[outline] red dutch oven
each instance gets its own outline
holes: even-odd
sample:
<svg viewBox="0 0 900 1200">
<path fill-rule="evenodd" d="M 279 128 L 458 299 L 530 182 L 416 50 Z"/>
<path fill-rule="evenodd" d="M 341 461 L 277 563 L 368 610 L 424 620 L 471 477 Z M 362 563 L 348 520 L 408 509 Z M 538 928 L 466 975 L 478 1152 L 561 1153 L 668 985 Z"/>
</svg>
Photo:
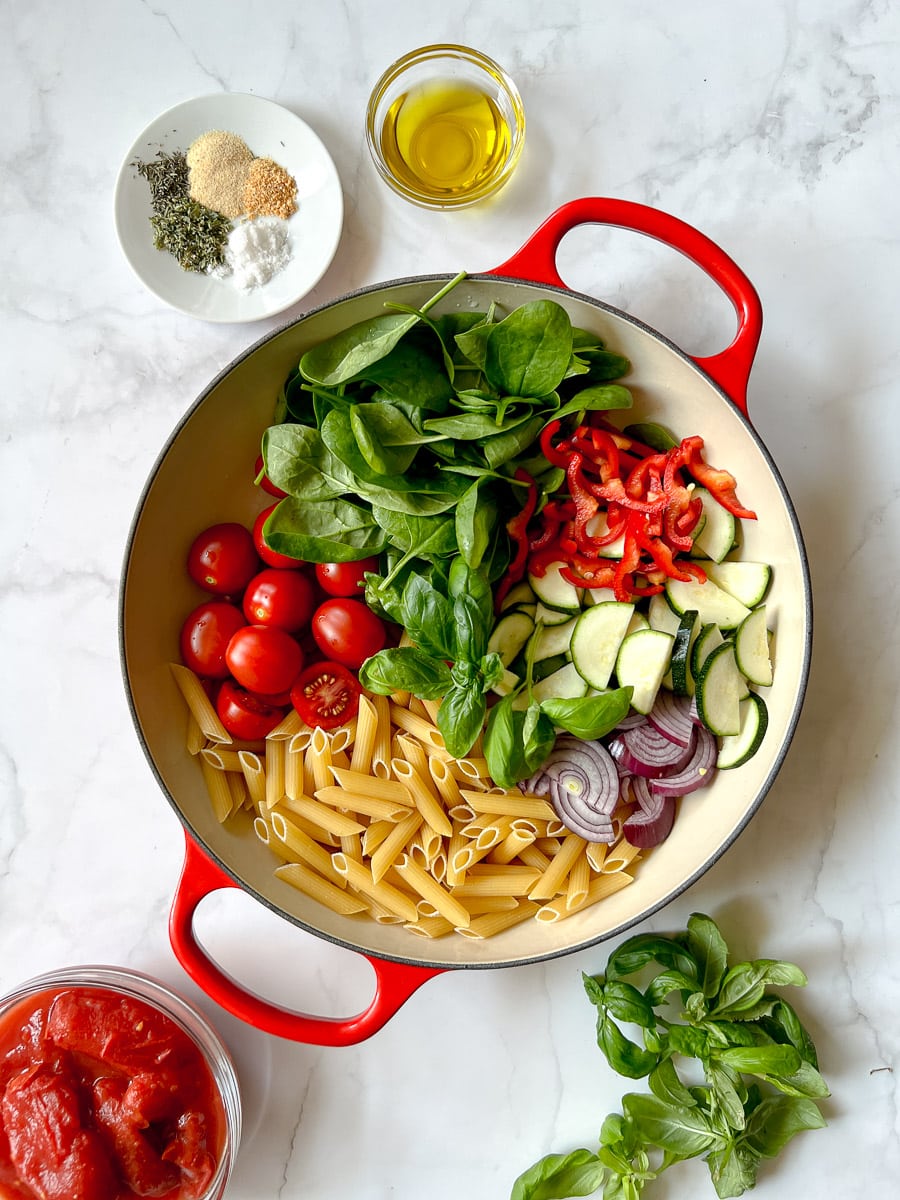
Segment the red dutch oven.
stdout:
<svg viewBox="0 0 900 1200">
<path fill-rule="evenodd" d="M 183 566 L 195 532 L 218 521 L 237 520 L 249 525 L 270 499 L 252 484 L 250 469 L 284 378 L 308 346 L 381 311 L 386 300 L 420 306 L 448 276 L 429 275 L 373 285 L 323 306 L 261 339 L 218 375 L 191 407 L 165 444 L 141 495 L 126 549 L 120 600 L 120 647 L 127 694 L 140 742 L 159 784 L 184 826 L 186 853 L 170 916 L 170 937 L 176 956 L 197 984 L 234 1016 L 281 1038 L 333 1046 L 357 1043 L 380 1029 L 424 982 L 446 969 L 507 967 L 575 952 L 618 934 L 657 911 L 695 882 L 735 840 L 764 799 L 780 769 L 800 714 L 809 672 L 812 620 L 809 571 L 797 518 L 779 473 L 747 416 L 746 389 L 763 322 L 760 301 L 748 278 L 718 245 L 679 218 L 639 204 L 607 198 L 583 198 L 564 205 L 550 216 L 517 253 L 491 271 L 465 279 L 444 304 L 483 310 L 496 300 L 506 311 L 531 299 L 552 298 L 566 307 L 575 325 L 597 331 L 611 348 L 629 357 L 634 369 L 626 381 L 636 401 L 628 420 L 656 420 L 680 436 L 701 434 L 710 459 L 738 475 L 741 495 L 758 513 L 758 522 L 745 522 L 743 556 L 770 563 L 774 575 L 766 606 L 776 638 L 774 685 L 766 692 L 770 724 L 761 750 L 740 769 L 720 773 L 712 785 L 683 804 L 671 836 L 638 868 L 633 885 L 555 925 L 526 922 L 488 940 L 416 938 L 401 926 L 356 921 L 327 911 L 273 875 L 274 854 L 254 836 L 249 823 L 215 821 L 198 765 L 184 748 L 184 709 L 167 664 L 178 660 L 178 629 L 198 598 Z M 345 1020 L 299 1013 L 262 999 L 218 967 L 201 948 L 192 929 L 195 911 L 202 898 L 222 888 L 241 888 L 291 923 L 365 956 L 376 972 L 375 995 L 366 1010 Z M 626 313 L 567 288 L 556 267 L 557 251 L 565 234 L 584 224 L 611 225 L 639 232 L 679 250 L 707 273 L 734 304 L 738 331 L 727 349 L 710 357 L 692 358 L 667 339 Z"/>
</svg>

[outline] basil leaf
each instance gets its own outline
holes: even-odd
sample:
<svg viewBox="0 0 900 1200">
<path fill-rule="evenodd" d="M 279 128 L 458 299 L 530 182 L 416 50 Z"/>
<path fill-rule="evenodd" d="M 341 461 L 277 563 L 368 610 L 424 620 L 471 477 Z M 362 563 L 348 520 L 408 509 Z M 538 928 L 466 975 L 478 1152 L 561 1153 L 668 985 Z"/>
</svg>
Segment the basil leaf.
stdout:
<svg viewBox="0 0 900 1200">
<path fill-rule="evenodd" d="M 503 677 L 505 670 L 501 657 L 497 652 L 491 652 L 483 657 L 479 666 L 482 679 L 482 692 L 485 693 L 491 690 Z"/>
<path fill-rule="evenodd" d="M 489 774 L 499 786 L 509 788 L 528 774 L 524 767 L 524 756 L 522 734 L 524 714 L 513 709 L 514 696 L 509 694 L 492 707 L 488 719 L 483 744 Z"/>
<path fill-rule="evenodd" d="M 629 686 L 611 691 L 600 696 L 577 699 L 550 698 L 542 702 L 541 708 L 553 723 L 582 740 L 591 741 L 598 739 L 612 730 L 628 712 L 633 689 Z"/>
<path fill-rule="evenodd" d="M 553 749 L 556 741 L 556 734 L 553 724 L 547 716 L 542 713 L 538 704 L 532 704 L 527 711 L 523 725 L 524 761 L 527 775 L 531 775 L 546 761 Z"/>
<path fill-rule="evenodd" d="M 493 629 L 494 617 L 493 596 L 487 572 L 483 567 L 476 569 L 471 569 L 462 556 L 457 556 L 451 562 L 448 578 L 448 595 L 453 598 L 462 595 L 469 595 L 477 605 L 483 622 L 489 629 Z"/>
<path fill-rule="evenodd" d="M 673 1105 L 679 1105 L 686 1108 L 696 1107 L 697 1101 L 689 1088 L 684 1085 L 679 1077 L 671 1059 L 666 1058 L 651 1072 L 648 1078 L 648 1083 L 654 1095 L 664 1102 Z"/>
<path fill-rule="evenodd" d="M 630 1093 L 623 1097 L 623 1111 L 632 1121 L 644 1141 L 675 1153 L 682 1157 L 694 1156 L 714 1147 L 720 1139 L 711 1125 L 707 1116 L 699 1106 L 686 1109 L 668 1104 L 652 1095 L 639 1095 Z"/>
<path fill-rule="evenodd" d="M 637 1025 L 643 1028 L 649 1028 L 655 1025 L 655 1016 L 653 1006 L 637 988 L 623 981 L 611 980 L 603 987 L 603 1003 L 612 1016 L 621 1021 Z"/>
<path fill-rule="evenodd" d="M 827 1124 L 813 1101 L 801 1098 L 775 1096 L 764 1098 L 749 1116 L 744 1137 L 748 1146 L 763 1157 L 775 1157 L 796 1134 L 804 1130 L 823 1128 Z"/>
<path fill-rule="evenodd" d="M 798 1050 L 802 1058 L 812 1066 L 818 1069 L 818 1059 L 813 1041 L 793 1007 L 782 998 L 776 998 L 768 1018 L 763 1018 L 762 1025 L 776 1041 L 787 1041 Z"/>
<path fill-rule="evenodd" d="M 359 674 L 359 681 L 363 687 L 378 694 L 389 695 L 396 691 L 408 691 L 423 699 L 438 700 L 451 688 L 450 672 L 445 663 L 414 647 L 400 647 L 380 651 L 364 662 Z"/>
<path fill-rule="evenodd" d="M 597 1029 L 598 1044 L 611 1066 L 620 1074 L 629 1078 L 640 1078 L 648 1075 L 658 1062 L 658 1056 L 642 1048 L 625 1036 L 613 1020 L 604 1011 L 599 1017 Z"/>
<path fill-rule="evenodd" d="M 462 688 L 457 685 L 451 685 L 444 698 L 438 711 L 437 724 L 444 738 L 447 751 L 455 758 L 465 758 L 483 728 L 486 711 L 485 698 L 479 690 L 472 688 Z"/>
<path fill-rule="evenodd" d="M 479 496 L 483 479 L 476 479 L 457 502 L 455 513 L 455 528 L 457 545 L 466 564 L 473 569 L 479 566 L 490 542 L 490 537 L 497 519 L 497 507 L 491 498 Z"/>
<path fill-rule="evenodd" d="M 596 1155 L 585 1149 L 579 1149 L 565 1155 L 548 1155 L 537 1162 L 514 1181 L 510 1200 L 566 1200 L 570 1197 L 580 1197 L 592 1195 L 602 1184 L 607 1171 Z"/>
<path fill-rule="evenodd" d="M 728 949 L 723 937 L 714 921 L 703 914 L 693 913 L 687 921 L 687 945 L 698 967 L 698 981 L 707 999 L 716 995 L 727 967 Z"/>
<path fill-rule="evenodd" d="M 458 660 L 463 659 L 473 662 L 480 660 L 486 653 L 491 628 L 484 622 L 481 610 L 476 600 L 468 594 L 454 596 L 452 614 L 455 632 L 455 653 L 453 657 Z"/>
<path fill-rule="evenodd" d="M 744 1102 L 746 1095 L 746 1089 L 743 1085 L 738 1070 L 716 1063 L 705 1065 L 706 1074 L 719 1108 L 731 1129 L 740 1131 L 745 1128 L 746 1119 Z"/>
<path fill-rule="evenodd" d="M 765 1075 L 766 1080 L 779 1091 L 790 1096 L 817 1098 L 824 1098 L 830 1096 L 830 1091 L 826 1082 L 817 1069 L 805 1061 L 800 1064 L 798 1070 L 787 1075 Z"/>
<path fill-rule="evenodd" d="M 674 991 L 691 994 L 696 990 L 696 980 L 674 969 L 670 969 L 662 972 L 655 977 L 646 990 L 647 998 L 652 1005 L 659 1005 Z"/>
<path fill-rule="evenodd" d="M 449 600 L 419 574 L 412 574 L 407 581 L 402 596 L 402 623 L 411 639 L 420 649 L 443 660 L 453 658 L 454 644 L 454 631 L 453 612 Z"/>
<path fill-rule="evenodd" d="M 774 1045 L 771 1046 L 737 1047 L 717 1052 L 714 1060 L 746 1074 L 788 1076 L 799 1070 L 801 1063 L 800 1055 L 793 1047 Z"/>
<path fill-rule="evenodd" d="M 711 1151 L 707 1157 L 711 1177 L 718 1196 L 722 1199 L 739 1196 L 756 1185 L 759 1162 L 759 1157 L 746 1145 L 729 1141 L 722 1148 Z"/>
<path fill-rule="evenodd" d="M 553 391 L 564 378 L 571 358 L 573 339 L 571 322 L 563 306 L 548 300 L 536 300 L 521 305 L 491 329 L 486 342 L 484 371 L 489 383 L 500 391 L 513 395 L 541 397 Z"/>
<path fill-rule="evenodd" d="M 306 562 L 341 562 L 354 561 L 377 554 L 385 548 L 388 539 L 369 511 L 345 500 L 335 499 L 310 503 L 288 496 L 278 504 L 265 523 L 263 535 L 267 544 L 275 551 Z"/>
<path fill-rule="evenodd" d="M 807 981 L 803 972 L 793 964 L 772 960 L 756 960 L 739 964 L 728 971 L 724 978 L 711 1015 L 716 1017 L 750 1012 L 763 998 L 765 987 L 770 984 L 791 984 L 803 987 Z"/>
<path fill-rule="evenodd" d="M 607 976 L 612 977 L 622 977 L 636 973 L 651 962 L 676 969 L 690 977 L 696 977 L 697 967 L 692 957 L 677 941 L 654 934 L 641 934 L 628 939 L 617 948 L 610 957 L 607 964 Z"/>
</svg>

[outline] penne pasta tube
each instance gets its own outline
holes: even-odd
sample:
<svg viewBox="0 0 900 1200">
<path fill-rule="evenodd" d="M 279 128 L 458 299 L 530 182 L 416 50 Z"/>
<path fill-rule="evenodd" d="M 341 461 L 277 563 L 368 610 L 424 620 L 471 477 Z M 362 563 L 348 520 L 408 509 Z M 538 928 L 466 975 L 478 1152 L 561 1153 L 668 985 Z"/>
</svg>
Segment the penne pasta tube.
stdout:
<svg viewBox="0 0 900 1200">
<path fill-rule="evenodd" d="M 292 738 L 285 751 L 284 774 L 284 793 L 288 798 L 293 799 L 303 794 L 303 751 L 293 749 L 294 743 Z"/>
<path fill-rule="evenodd" d="M 566 910 L 571 911 L 582 906 L 587 897 L 591 878 L 590 866 L 583 851 L 576 859 L 569 874 L 565 896 Z"/>
<path fill-rule="evenodd" d="M 451 893 L 455 896 L 465 898 L 472 896 L 502 895 L 507 896 L 527 896 L 539 875 L 533 869 L 525 868 L 525 874 L 518 873 L 515 867 L 496 867 L 488 874 L 474 874 L 473 868 L 469 869 L 464 882 L 454 887 Z"/>
<path fill-rule="evenodd" d="M 595 872 L 601 871 L 607 854 L 608 848 L 605 843 L 600 843 L 592 842 L 587 844 L 586 857 L 591 868 Z"/>
<path fill-rule="evenodd" d="M 310 764 L 315 787 L 313 793 L 320 788 L 328 786 L 332 783 L 331 769 L 332 765 L 332 748 L 327 733 L 319 727 L 314 730 L 306 753 L 306 757 Z"/>
<path fill-rule="evenodd" d="M 217 743 L 231 743 L 232 739 L 223 726 L 210 699 L 207 695 L 197 675 L 187 667 L 177 663 L 169 663 L 174 680 L 198 726 L 208 740 Z"/>
<path fill-rule="evenodd" d="M 412 811 L 409 806 L 354 793 L 335 785 L 318 789 L 314 795 L 317 799 L 338 809 L 379 819 L 397 822 Z"/>
<path fill-rule="evenodd" d="M 427 718 L 420 715 L 408 708 L 392 704 L 389 711 L 392 722 L 405 732 L 410 734 L 421 743 L 432 745 L 439 749 L 445 749 L 445 744 L 443 736 L 437 728 Z"/>
<path fill-rule="evenodd" d="M 221 745 L 205 746 L 200 752 L 205 761 L 214 769 L 225 772 L 241 772 L 241 764 L 238 752 L 230 749 L 226 749 Z"/>
<path fill-rule="evenodd" d="M 464 905 L 443 887 L 426 871 L 421 868 L 408 854 L 404 854 L 397 861 L 396 870 L 414 891 L 425 900 L 432 904 L 437 913 L 443 916 L 456 927 L 469 927 L 471 915 Z"/>
<path fill-rule="evenodd" d="M 487 766 L 486 758 L 480 757 L 466 756 L 468 757 L 458 760 L 460 770 L 466 778 L 481 780 L 485 780 L 490 778 Z"/>
<path fill-rule="evenodd" d="M 341 753 L 354 744 L 356 732 L 357 719 L 354 717 L 347 723 L 331 732 L 330 737 L 331 746 L 333 755 Z"/>
<path fill-rule="evenodd" d="M 242 773 L 238 772 L 227 772 L 225 775 L 232 798 L 231 815 L 233 815 L 246 805 L 248 798 L 247 788 Z"/>
<path fill-rule="evenodd" d="M 200 764 L 206 788 L 216 820 L 221 824 L 231 815 L 233 800 L 232 793 L 224 773 L 211 765 L 206 759 L 201 757 Z"/>
<path fill-rule="evenodd" d="M 541 798 L 524 796 L 519 792 L 500 794 L 485 792 L 464 788 L 462 792 L 463 799 L 477 813 L 487 813 L 512 817 L 540 820 L 548 820 L 554 817 L 554 811 L 548 801 Z"/>
<path fill-rule="evenodd" d="M 409 788 L 415 806 L 429 825 L 441 836 L 449 837 L 452 832 L 452 826 L 443 805 L 419 773 L 407 760 L 400 758 L 393 758 L 390 765 L 393 772 Z"/>
<path fill-rule="evenodd" d="M 379 820 L 375 820 L 370 823 L 362 837 L 364 854 L 370 857 L 386 839 L 396 827 L 395 823 Z"/>
<path fill-rule="evenodd" d="M 313 870 L 301 863 L 289 863 L 275 869 L 276 877 L 296 888 L 333 911 L 343 915 L 353 915 L 367 910 L 367 904 L 358 897 L 320 877 Z"/>
<path fill-rule="evenodd" d="M 302 720 L 296 710 L 291 708 L 279 724 L 272 729 L 267 736 L 267 741 L 289 740 L 303 730 L 308 732 L 308 728 Z"/>
<path fill-rule="evenodd" d="M 185 747 L 190 755 L 194 756 L 200 753 L 202 749 L 206 746 L 206 738 L 197 721 L 193 713 L 188 709 L 186 725 L 185 743 Z"/>
<path fill-rule="evenodd" d="M 520 852 L 519 857 L 522 863 L 536 869 L 539 873 L 547 869 L 551 861 L 551 857 L 539 848 L 535 842 L 535 844 L 524 846 Z"/>
<path fill-rule="evenodd" d="M 331 853 L 312 837 L 296 822 L 278 812 L 273 812 L 269 815 L 272 834 L 299 860 L 305 863 L 337 886 L 346 887 L 346 879 L 335 872 L 331 858 Z"/>
<path fill-rule="evenodd" d="M 462 799 L 458 781 L 453 776 L 446 760 L 437 756 L 431 756 L 428 760 L 428 769 L 436 789 L 448 810 L 461 803 Z"/>
<path fill-rule="evenodd" d="M 364 832 L 366 827 L 346 814 L 340 812 L 314 799 L 303 796 L 291 802 L 291 808 L 295 812 L 338 838 L 348 834 Z"/>
<path fill-rule="evenodd" d="M 545 923 L 555 923 L 579 912 L 627 886 L 634 880 L 632 876 L 623 871 L 615 874 L 602 874 L 595 876 L 588 889 L 587 894 L 578 907 L 567 908 L 565 897 L 558 897 L 540 906 L 535 916 L 535 920 Z"/>
<path fill-rule="evenodd" d="M 413 810 L 407 817 L 392 826 L 377 848 L 371 850 L 366 839 L 363 844 L 365 852 L 369 855 L 372 878 L 378 882 L 395 862 L 423 823 L 423 818 L 417 810 Z"/>
<path fill-rule="evenodd" d="M 241 768 L 251 802 L 258 808 L 265 806 L 266 797 L 265 774 L 262 763 L 258 755 L 246 750 L 241 750 L 238 755 Z"/>
<path fill-rule="evenodd" d="M 312 730 L 308 728 L 304 727 L 289 739 L 289 750 L 292 752 L 301 753 L 305 752 L 309 745 L 312 735 Z"/>
<path fill-rule="evenodd" d="M 428 715 L 429 719 L 433 725 L 437 726 L 437 716 L 441 706 L 441 700 L 422 700 L 422 704 Z"/>
<path fill-rule="evenodd" d="M 375 777 L 385 779 L 390 778 L 391 742 L 390 704 L 388 697 L 375 694 L 372 699 L 376 715 L 376 726 L 372 753 L 371 766 L 372 772 Z"/>
<path fill-rule="evenodd" d="M 616 845 L 608 849 L 606 857 L 601 867 L 601 874 L 613 874 L 625 869 L 638 859 L 641 851 L 622 838 Z"/>
<path fill-rule="evenodd" d="M 416 922 L 417 914 L 414 902 L 396 888 L 389 884 L 375 881 L 370 870 L 338 851 L 331 857 L 335 870 L 346 878 L 349 884 L 387 909 L 393 914 L 409 922 Z"/>
<path fill-rule="evenodd" d="M 266 804 L 271 809 L 281 800 L 285 793 L 285 764 L 286 744 L 285 740 L 267 740 L 265 754 L 266 788 Z"/>
<path fill-rule="evenodd" d="M 445 880 L 448 886 L 453 886 L 463 882 L 466 872 L 465 863 L 457 861 L 457 856 L 460 851 L 468 847 L 468 842 L 459 831 L 454 831 L 447 842 L 446 849 L 447 868 Z"/>
<path fill-rule="evenodd" d="M 413 801 L 408 787 L 398 780 L 375 778 L 353 770 L 332 766 L 331 772 L 338 784 L 349 792 L 358 793 L 412 807 Z"/>
<path fill-rule="evenodd" d="M 366 695 L 360 695 L 353 747 L 351 754 L 350 770 L 368 776 L 372 769 L 372 758 L 378 719 L 375 706 Z"/>
<path fill-rule="evenodd" d="M 409 932 L 423 937 L 436 938 L 445 936 L 453 932 L 453 925 L 442 916 L 422 917 L 414 923 L 405 923 L 404 928 Z"/>
<path fill-rule="evenodd" d="M 519 902 L 514 909 L 496 912 L 490 912 L 473 918 L 468 928 L 461 928 L 457 931 L 463 936 L 479 940 L 494 936 L 536 915 L 539 906 L 529 901 L 525 900 Z"/>
<path fill-rule="evenodd" d="M 583 852 L 585 847 L 585 841 L 578 835 L 571 833 L 566 837 L 561 846 L 537 881 L 534 887 L 528 894 L 531 900 L 549 900 L 560 892 L 565 890 L 567 877 L 574 863 Z"/>
<path fill-rule="evenodd" d="M 520 855 L 522 851 L 533 843 L 535 835 L 527 829 L 515 828 L 515 822 L 506 837 L 496 846 L 492 849 L 485 861 L 498 865 L 504 865 L 511 862 Z"/>
</svg>

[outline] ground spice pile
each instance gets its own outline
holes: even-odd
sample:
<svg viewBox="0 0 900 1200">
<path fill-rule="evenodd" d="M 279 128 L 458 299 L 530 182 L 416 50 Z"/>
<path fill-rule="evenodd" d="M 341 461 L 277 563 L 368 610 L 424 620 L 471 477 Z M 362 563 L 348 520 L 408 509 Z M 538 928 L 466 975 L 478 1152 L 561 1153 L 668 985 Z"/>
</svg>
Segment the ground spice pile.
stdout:
<svg viewBox="0 0 900 1200">
<path fill-rule="evenodd" d="M 287 220 L 296 210 L 297 185 L 293 177 L 282 167 L 270 158 L 263 157 L 252 160 L 247 173 L 243 195 L 244 211 L 248 217 L 274 216 Z"/>
<path fill-rule="evenodd" d="M 229 218 L 237 218 L 244 214 L 244 192 L 250 167 L 254 160 L 254 154 L 240 137 L 228 131 L 212 130 L 201 135 L 189 147 L 186 158 L 189 169 L 189 192 L 191 199 Z"/>
</svg>

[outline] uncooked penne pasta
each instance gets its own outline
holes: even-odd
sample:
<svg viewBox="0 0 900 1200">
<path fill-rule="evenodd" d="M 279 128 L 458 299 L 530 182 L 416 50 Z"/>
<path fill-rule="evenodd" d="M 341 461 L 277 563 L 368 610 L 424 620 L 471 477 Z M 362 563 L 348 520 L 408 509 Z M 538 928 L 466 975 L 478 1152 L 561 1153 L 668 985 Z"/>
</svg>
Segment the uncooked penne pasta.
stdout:
<svg viewBox="0 0 900 1200">
<path fill-rule="evenodd" d="M 496 846 L 492 850 L 485 860 L 491 863 L 499 865 L 508 864 L 520 855 L 522 851 L 531 845 L 534 840 L 534 834 L 526 828 L 518 828 L 514 822 L 507 836 Z"/>
<path fill-rule="evenodd" d="M 225 775 L 232 797 L 231 816 L 247 804 L 248 800 L 248 794 L 246 785 L 242 773 L 238 772 L 227 772 Z"/>
<path fill-rule="evenodd" d="M 535 901 L 551 899 L 566 888 L 566 879 L 574 863 L 583 852 L 586 842 L 576 834 L 569 834 L 540 877 L 533 888 L 528 894 L 530 899 Z"/>
<path fill-rule="evenodd" d="M 416 923 L 405 923 L 403 928 L 415 935 L 434 939 L 448 935 L 454 931 L 453 925 L 442 916 L 434 916 L 428 917 L 420 916 Z"/>
<path fill-rule="evenodd" d="M 408 787 L 402 782 L 392 779 L 381 779 L 366 775 L 356 771 L 333 766 L 330 771 L 339 785 L 348 791 L 412 807 L 413 800 Z"/>
<path fill-rule="evenodd" d="M 339 874 L 343 875 L 351 886 L 371 898 L 394 914 L 409 922 L 416 922 L 417 916 L 415 904 L 409 897 L 390 884 L 375 881 L 370 870 L 338 851 L 332 857 L 333 866 Z"/>
<path fill-rule="evenodd" d="M 538 906 L 532 902 L 525 900 L 519 902 L 515 908 L 506 911 L 490 912 L 473 918 L 467 928 L 462 928 L 457 931 L 463 936 L 478 940 L 495 936 L 500 933 L 535 916 L 538 910 Z"/>
<path fill-rule="evenodd" d="M 186 725 L 185 746 L 189 754 L 193 756 L 198 755 L 206 745 L 206 738 L 197 721 L 192 712 L 188 710 Z"/>
<path fill-rule="evenodd" d="M 247 787 L 250 800 L 258 808 L 265 806 L 266 798 L 265 771 L 258 755 L 246 750 L 241 750 L 238 755 L 240 765 Z"/>
<path fill-rule="evenodd" d="M 608 851 L 608 847 L 605 843 L 591 842 L 587 844 L 586 855 L 587 860 L 592 870 L 596 872 L 601 871 Z"/>
<path fill-rule="evenodd" d="M 275 869 L 274 875 L 340 915 L 351 915 L 366 911 L 368 907 L 364 901 L 344 888 L 339 887 L 324 879 L 302 863 L 289 863 Z"/>
<path fill-rule="evenodd" d="M 535 918 L 542 923 L 554 923 L 578 913 L 627 886 L 633 881 L 633 876 L 622 871 L 614 874 L 601 874 L 594 877 L 581 904 L 577 907 L 567 907 L 565 896 L 558 897 L 540 906 Z"/>
<path fill-rule="evenodd" d="M 600 869 L 602 874 L 613 874 L 623 870 L 631 865 L 640 855 L 640 850 L 621 838 L 616 845 L 608 849 L 606 857 Z"/>
<path fill-rule="evenodd" d="M 398 779 L 408 786 L 415 805 L 424 818 L 440 836 L 450 837 L 452 830 L 451 823 L 444 807 L 423 777 L 406 759 L 395 758 L 391 760 L 391 769 Z"/>
<path fill-rule="evenodd" d="M 482 792 L 473 789 L 463 788 L 462 793 L 464 799 L 476 813 L 488 813 L 516 818 L 529 818 L 539 820 L 547 820 L 554 816 L 552 806 L 542 798 L 526 796 L 518 792 L 501 794 Z"/>
<path fill-rule="evenodd" d="M 409 709 L 392 704 L 390 708 L 390 716 L 395 725 L 411 735 L 423 744 L 430 744 L 444 750 L 445 744 L 443 736 L 437 728 L 428 719 Z"/>
<path fill-rule="evenodd" d="M 524 874 L 514 867 L 493 867 L 489 874 L 474 874 L 480 864 L 476 864 L 467 870 L 466 878 L 464 882 L 454 887 L 452 894 L 461 898 L 485 895 L 527 896 L 538 877 L 537 872 L 529 868 L 524 868 Z"/>
<path fill-rule="evenodd" d="M 393 825 L 384 838 L 374 849 L 370 849 L 367 838 L 363 843 L 365 852 L 369 855 L 372 877 L 376 882 L 383 878 L 423 823 L 423 818 L 417 810 L 413 810 L 403 820 Z"/>
<path fill-rule="evenodd" d="M 315 785 L 314 791 L 330 785 L 333 780 L 331 772 L 333 751 L 327 733 L 320 728 L 315 728 L 305 755 L 310 765 Z"/>
<path fill-rule="evenodd" d="M 582 906 L 587 897 L 591 879 L 591 870 L 585 854 L 583 851 L 572 865 L 568 878 L 565 896 L 565 902 L 567 910 L 571 911 Z"/>
<path fill-rule="evenodd" d="M 457 897 L 453 896 L 432 877 L 427 871 L 423 869 L 406 853 L 398 859 L 396 870 L 414 891 L 424 899 L 433 905 L 434 909 L 457 927 L 469 927 L 471 916 L 468 910 Z"/>
<path fill-rule="evenodd" d="M 437 791 L 449 811 L 462 801 L 461 794 L 458 781 L 453 776 L 446 760 L 437 756 L 430 756 L 428 760 L 428 769 Z"/>
<path fill-rule="evenodd" d="M 265 762 L 266 780 L 266 805 L 271 809 L 281 800 L 285 793 L 285 766 L 286 740 L 267 741 Z"/>
<path fill-rule="evenodd" d="M 198 726 L 209 741 L 217 743 L 229 743 L 233 740 L 222 724 L 210 699 L 196 674 L 188 668 L 180 664 L 169 663 L 174 680 Z"/>
<path fill-rule="evenodd" d="M 295 736 L 302 731 L 311 732 L 302 720 L 296 710 L 291 708 L 282 720 L 267 736 L 267 741 L 288 740 Z"/>
<path fill-rule="evenodd" d="M 338 785 L 316 789 L 315 798 L 338 809 L 383 820 L 399 821 L 411 811 L 409 806 L 347 791 Z"/>
<path fill-rule="evenodd" d="M 331 859 L 331 853 L 305 831 L 300 824 L 283 813 L 273 812 L 268 815 L 273 837 L 290 850 L 297 860 L 305 862 L 324 877 L 330 879 L 333 884 L 342 887 L 346 886 L 346 880 L 335 872 Z"/>
<path fill-rule="evenodd" d="M 375 694 L 372 699 L 376 715 L 376 726 L 373 745 L 371 764 L 372 773 L 376 777 L 386 779 L 391 776 L 390 761 L 392 756 L 391 745 L 392 735 L 390 717 L 390 701 L 388 697 Z"/>
<path fill-rule="evenodd" d="M 356 732 L 356 717 L 344 725 L 337 728 L 330 733 L 330 741 L 333 755 L 339 754 L 354 744 Z"/>
<path fill-rule="evenodd" d="M 200 763 L 205 785 L 208 793 L 214 815 L 219 823 L 223 823 L 231 815 L 233 800 L 232 793 L 224 773 L 211 765 L 205 758 L 201 758 Z"/>
<path fill-rule="evenodd" d="M 225 772 L 241 771 L 241 765 L 238 752 L 231 749 L 226 749 L 224 745 L 218 744 L 211 746 L 204 746 L 200 753 L 205 761 L 209 763 L 214 769 Z"/>
<path fill-rule="evenodd" d="M 291 802 L 291 809 L 328 832 L 338 837 L 353 833 L 363 833 L 366 827 L 346 814 L 337 811 L 329 806 L 307 796 L 303 796 Z"/>
<path fill-rule="evenodd" d="M 293 799 L 303 794 L 303 769 L 304 751 L 294 749 L 294 738 L 286 746 L 284 766 L 284 793 L 288 798 Z"/>
<path fill-rule="evenodd" d="M 378 721 L 375 705 L 366 695 L 360 695 L 355 733 L 351 755 L 350 770 L 369 776 L 372 768 L 372 757 Z"/>
</svg>

